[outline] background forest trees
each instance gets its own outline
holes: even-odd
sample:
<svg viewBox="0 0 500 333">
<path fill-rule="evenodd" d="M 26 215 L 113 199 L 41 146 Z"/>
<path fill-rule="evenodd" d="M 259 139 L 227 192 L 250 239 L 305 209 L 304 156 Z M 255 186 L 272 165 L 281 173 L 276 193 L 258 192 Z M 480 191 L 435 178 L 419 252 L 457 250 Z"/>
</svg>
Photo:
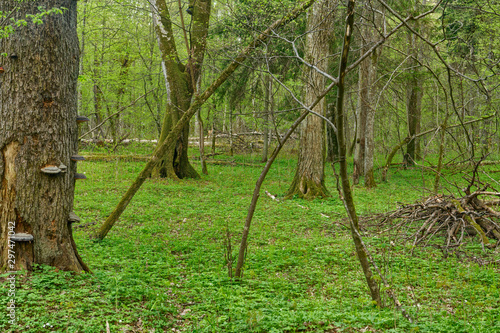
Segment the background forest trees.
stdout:
<svg viewBox="0 0 500 333">
<path fill-rule="evenodd" d="M 420 137 L 418 133 L 442 126 L 445 118 L 448 126 L 458 124 L 495 113 L 498 107 L 498 94 L 495 77 L 498 66 L 498 42 L 494 37 L 498 6 L 485 0 L 473 4 L 457 0 L 441 2 L 434 14 L 417 20 L 407 20 L 407 25 L 361 63 L 358 72 L 349 74 L 346 103 L 348 121 L 346 131 L 351 152 L 355 151 L 355 183 L 359 175 L 365 175 L 366 186 L 371 186 L 381 175 L 377 172 L 396 148 L 392 161 L 411 165 L 421 157 L 423 165 L 437 168 L 437 158 L 442 139 L 434 131 Z M 125 0 L 120 2 L 87 0 L 80 3 L 79 29 L 82 59 L 79 81 L 81 111 L 91 118 L 90 129 L 110 117 L 104 125 L 83 137 L 113 149 L 120 142 L 127 139 L 159 139 L 168 101 L 162 62 L 149 4 Z M 223 137 L 229 138 L 220 148 L 226 150 L 260 151 L 284 132 L 288 124 L 299 115 L 299 106 L 287 91 L 278 84 L 271 85 L 265 72 L 269 71 L 297 96 L 303 96 L 307 85 L 303 78 L 304 66 L 295 56 L 289 42 L 293 40 L 300 57 L 307 52 L 308 46 L 301 34 L 306 28 L 306 18 L 302 17 L 278 33 L 223 85 L 200 111 L 205 136 L 212 135 L 216 146 Z M 199 84 L 201 91 L 216 75 L 219 68 L 228 62 L 253 34 L 281 15 L 286 8 L 273 2 L 249 1 L 225 1 L 212 4 L 212 21 L 208 33 L 207 54 Z M 358 4 L 356 20 L 359 37 L 353 40 L 353 50 L 366 51 L 380 41 L 386 31 L 399 24 L 401 18 L 417 15 L 435 6 L 434 2 L 389 2 L 368 1 Z M 498 153 L 497 117 L 447 130 L 443 138 L 446 142 L 447 152 L 444 163 L 454 160 L 461 161 L 487 152 Z M 171 17 L 175 26 L 180 26 L 178 3 L 171 5 Z M 175 29 L 176 45 L 184 45 L 183 29 Z M 333 44 L 338 43 L 341 30 L 337 27 L 331 31 Z M 179 59 L 189 59 L 185 47 L 178 47 Z M 186 18 L 187 32 L 190 33 L 186 10 L 190 4 L 180 2 Z M 285 2 L 285 6 L 293 6 L 292 2 Z M 193 120 L 191 134 L 196 125 Z M 210 148 L 212 140 L 206 140 Z M 406 139 L 404 146 L 398 145 Z M 252 133 L 252 137 L 242 135 Z"/>
</svg>

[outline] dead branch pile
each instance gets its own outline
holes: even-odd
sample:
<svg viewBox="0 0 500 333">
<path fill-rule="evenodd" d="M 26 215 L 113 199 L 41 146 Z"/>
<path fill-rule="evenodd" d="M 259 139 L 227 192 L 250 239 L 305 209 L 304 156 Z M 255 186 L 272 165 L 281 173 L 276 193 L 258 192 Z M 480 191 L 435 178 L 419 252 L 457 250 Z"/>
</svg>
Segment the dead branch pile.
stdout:
<svg viewBox="0 0 500 333">
<path fill-rule="evenodd" d="M 441 195 L 429 197 L 423 202 L 401 206 L 396 210 L 377 217 L 381 219 L 379 226 L 391 226 L 382 232 L 393 230 L 403 232 L 404 239 L 413 241 L 413 247 L 420 244 L 427 245 L 435 235 L 445 236 L 445 247 L 449 248 L 461 245 L 465 237 L 479 235 L 483 247 L 496 247 L 499 243 L 491 244 L 490 239 L 500 240 L 500 213 L 491 207 L 498 205 L 499 200 L 487 201 L 481 199 L 481 197 L 500 197 L 500 193 L 479 190 L 459 198 L 452 196 Z"/>
<path fill-rule="evenodd" d="M 461 190 L 465 194 L 458 198 L 452 195 L 438 195 L 429 197 L 425 201 L 414 204 L 404 205 L 394 211 L 371 218 L 371 220 L 379 220 L 378 227 L 390 227 L 380 233 L 395 231 L 407 241 L 413 241 L 413 248 L 418 245 L 426 245 L 437 235 L 444 236 L 444 245 L 440 246 L 443 250 L 462 245 L 465 236 L 479 236 L 483 249 L 497 247 L 500 243 L 500 212 L 493 207 L 500 208 L 500 192 L 496 190 L 489 184 L 485 184 L 479 180 L 478 168 L 485 157 L 475 163 L 471 179 L 467 179 L 469 183 L 467 187 Z M 491 243 L 490 239 L 496 240 L 496 244 Z M 475 191 L 470 190 L 474 187 Z"/>
</svg>

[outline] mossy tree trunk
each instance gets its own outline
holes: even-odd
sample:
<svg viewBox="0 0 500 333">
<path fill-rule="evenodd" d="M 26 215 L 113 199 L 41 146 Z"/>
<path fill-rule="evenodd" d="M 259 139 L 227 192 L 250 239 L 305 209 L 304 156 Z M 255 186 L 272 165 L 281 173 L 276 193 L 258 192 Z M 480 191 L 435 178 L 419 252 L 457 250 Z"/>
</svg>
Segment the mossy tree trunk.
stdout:
<svg viewBox="0 0 500 333">
<path fill-rule="evenodd" d="M 62 270 L 76 271 L 89 270 L 78 255 L 72 236 L 71 224 L 67 221 L 73 209 L 76 163 L 71 161 L 70 157 L 77 154 L 77 81 L 79 69 L 79 50 L 76 26 L 77 3 L 73 0 L 23 1 L 0 1 L 0 11 L 8 13 L 12 11 L 14 20 L 25 19 L 26 15 L 39 13 L 39 6 L 49 9 L 66 7 L 63 14 L 51 14 L 43 18 L 43 24 L 37 25 L 30 22 L 25 26 L 16 28 L 14 33 L 1 41 L 1 51 L 9 55 L 3 58 L 4 73 L 0 75 L 0 257 L 1 270 L 33 269 L 33 264 L 44 264 L 54 266 Z M 8 246 L 8 230 L 15 225 L 13 232 L 30 234 L 34 237 L 32 242 L 16 242 L 13 249 Z M 53 174 L 42 173 L 41 169 L 52 165 L 64 169 L 61 165 L 68 166 L 64 173 Z M 8 260 L 9 250 L 15 252 L 15 265 L 11 266 Z"/>
<path fill-rule="evenodd" d="M 324 167 L 326 156 L 325 127 L 324 120 L 314 115 L 308 115 L 300 126 L 300 138 L 298 162 L 294 178 L 287 193 L 287 198 L 296 195 L 302 198 L 310 199 L 320 197 L 326 197 L 330 195 L 324 184 Z M 326 72 L 328 68 L 328 58 L 331 54 L 333 33 L 334 13 L 333 9 L 337 2 L 336 0 L 321 0 L 314 3 L 307 20 L 308 30 L 313 31 L 307 35 L 306 44 L 306 60 L 321 70 Z M 304 103 L 309 106 L 324 89 L 326 81 L 325 77 L 314 68 L 306 67 L 306 85 Z M 312 111 L 325 115 L 326 103 L 324 98 Z"/>
<path fill-rule="evenodd" d="M 157 23 L 155 28 L 159 41 L 159 45 L 163 61 L 165 65 L 170 92 L 170 101 L 164 117 L 158 148 L 185 112 L 190 108 L 196 88 L 196 83 L 199 79 L 206 49 L 206 46 L 211 7 L 211 0 L 189 1 L 192 8 L 192 15 L 183 14 L 183 20 L 192 20 L 192 26 L 189 45 L 186 45 L 189 54 L 187 63 L 182 63 L 179 57 L 169 9 L 165 0 L 153 0 L 153 14 Z M 160 162 L 153 170 L 152 176 L 166 177 L 174 179 L 193 178 L 198 178 L 199 174 L 191 165 L 188 158 L 189 122 L 183 128 L 182 132 L 178 135 L 176 145 L 167 151 Z"/>
</svg>

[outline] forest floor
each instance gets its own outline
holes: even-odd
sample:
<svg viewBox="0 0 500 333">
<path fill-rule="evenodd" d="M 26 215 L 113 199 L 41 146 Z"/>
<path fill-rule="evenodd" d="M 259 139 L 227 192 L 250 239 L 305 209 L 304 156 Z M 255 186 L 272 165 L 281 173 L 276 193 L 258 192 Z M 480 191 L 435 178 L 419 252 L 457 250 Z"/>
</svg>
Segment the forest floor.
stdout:
<svg viewBox="0 0 500 333">
<path fill-rule="evenodd" d="M 454 251 L 445 253 L 436 246 L 412 246 L 413 241 L 379 233 L 381 228 L 373 223 L 362 225 L 365 242 L 403 307 L 413 319 L 412 324 L 399 313 L 384 292 L 385 308 L 378 308 L 372 303 L 353 246 L 343 205 L 335 189 L 335 181 L 330 168 L 326 168 L 328 186 L 332 195 L 329 199 L 306 201 L 297 199 L 281 200 L 294 174 L 296 159 L 285 157 L 277 159 L 264 185 L 251 228 L 243 280 L 238 281 L 228 277 L 228 248 L 233 259 L 236 255 L 251 195 L 261 169 L 248 164 L 262 165 L 258 154 L 234 156 L 218 155 L 211 159 L 228 163 L 209 163 L 209 175 L 197 180 L 178 181 L 151 179 L 144 184 L 118 222 L 102 242 L 93 242 L 88 238 L 109 214 L 146 162 L 124 157 L 149 152 L 152 148 L 132 145 L 116 153 L 122 157 L 78 163 L 78 171 L 86 174 L 88 180 L 76 182 L 75 211 L 82 219 L 80 227 L 73 229 L 79 252 L 94 274 L 71 274 L 40 265 L 33 273 L 18 276 L 16 294 L 16 315 L 19 327 L 12 332 L 107 332 L 138 332 L 500 332 L 500 248 L 483 250 L 479 237 L 466 237 L 464 243 Z M 400 203 L 410 204 L 429 196 L 434 174 L 423 168 L 395 169 L 389 171 L 389 180 L 368 191 L 360 185 L 353 187 L 358 213 L 365 216 L 395 210 Z M 461 177 L 471 172 L 464 168 L 446 168 L 443 194 L 452 192 L 468 183 Z M 485 181 L 498 183 L 500 179 L 499 166 L 483 167 Z M 0 316 L 0 331 L 9 332 L 7 316 Z M 6 292 L 1 292 L 0 301 L 6 305 Z M 193 158 L 193 165 L 199 170 L 201 165 Z M 278 201 L 266 195 L 264 191 L 275 195 Z M 444 242 L 444 238 L 435 237 L 435 243 Z"/>
</svg>

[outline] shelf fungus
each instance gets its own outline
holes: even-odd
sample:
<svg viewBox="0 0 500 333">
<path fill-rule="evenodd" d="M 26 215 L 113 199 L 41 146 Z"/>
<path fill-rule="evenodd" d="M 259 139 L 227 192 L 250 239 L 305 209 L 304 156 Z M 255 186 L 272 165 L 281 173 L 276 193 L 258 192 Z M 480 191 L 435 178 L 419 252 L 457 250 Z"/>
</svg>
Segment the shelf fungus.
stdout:
<svg viewBox="0 0 500 333">
<path fill-rule="evenodd" d="M 87 179 L 87 177 L 83 174 L 79 173 L 75 173 L 75 179 Z"/>
<path fill-rule="evenodd" d="M 33 235 L 25 233 L 15 233 L 15 234 L 9 237 L 11 241 L 18 242 L 28 242 L 33 241 L 34 238 Z"/>
<path fill-rule="evenodd" d="M 73 223 L 79 223 L 81 220 L 82 219 L 73 212 L 71 212 L 69 213 L 68 222 Z"/>
<path fill-rule="evenodd" d="M 64 172 L 58 167 L 53 165 L 49 165 L 41 169 L 42 172 L 46 174 L 53 175 L 58 174 L 62 172 Z"/>
<path fill-rule="evenodd" d="M 74 155 L 69 158 L 73 161 L 77 162 L 79 161 L 83 161 L 86 159 L 82 156 L 78 155 Z"/>
<path fill-rule="evenodd" d="M 58 165 L 60 166 L 50 165 L 49 165 L 41 169 L 42 172 L 46 174 L 53 175 L 60 174 L 58 173 L 63 173 L 67 171 L 67 166 L 63 164 Z"/>
<path fill-rule="evenodd" d="M 88 117 L 84 116 L 80 116 L 79 114 L 76 118 L 76 122 L 79 123 L 81 123 L 90 121 L 90 120 Z"/>
</svg>

